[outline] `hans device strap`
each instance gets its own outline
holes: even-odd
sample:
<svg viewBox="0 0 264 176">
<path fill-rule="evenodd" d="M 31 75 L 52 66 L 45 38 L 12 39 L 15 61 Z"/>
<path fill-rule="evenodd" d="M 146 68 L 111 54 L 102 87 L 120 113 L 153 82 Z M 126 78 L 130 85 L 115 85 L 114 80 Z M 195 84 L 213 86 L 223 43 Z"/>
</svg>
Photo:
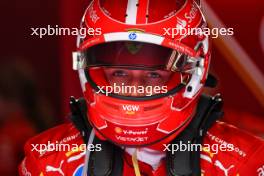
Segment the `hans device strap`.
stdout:
<svg viewBox="0 0 264 176">
<path fill-rule="evenodd" d="M 86 115 L 87 113 L 87 108 L 85 99 L 83 98 L 78 99 L 78 100 L 73 97 L 70 97 L 70 107 L 71 113 L 69 117 L 69 118 L 76 128 L 80 131 L 82 136 L 85 143 L 85 145 L 88 141 L 90 133 L 91 133 L 92 127 L 88 121 L 88 119 Z"/>
<path fill-rule="evenodd" d="M 188 144 L 189 141 L 193 144 L 202 144 L 203 137 L 211 126 L 215 123 L 216 120 L 223 116 L 223 112 L 221 111 L 223 102 L 219 94 L 214 97 L 210 97 L 205 95 L 202 95 L 199 101 L 196 112 L 195 116 L 191 122 L 185 130 L 170 143 L 174 144 L 178 144 L 181 142 L 183 144 Z M 122 154 L 123 150 L 119 147 L 107 141 L 103 141 L 95 137 L 93 144 L 101 144 L 102 150 L 99 152 L 93 152 L 92 151 L 88 168 L 88 174 L 94 176 L 123 176 L 123 161 Z M 201 176 L 200 159 L 200 150 L 196 151 L 177 151 L 173 153 L 168 152 L 166 156 L 167 176 Z M 81 133 L 83 137 L 85 143 L 87 143 L 92 127 L 89 123 L 86 116 L 87 112 L 86 104 L 85 100 L 81 98 L 77 100 L 71 97 L 70 105 L 71 111 L 70 119 L 75 126 Z"/>
<path fill-rule="evenodd" d="M 180 142 L 183 144 L 188 144 L 188 142 L 192 144 L 202 144 L 203 137 L 211 126 L 215 123 L 216 120 L 223 116 L 223 112 L 221 111 L 222 107 L 222 99 L 219 94 L 214 97 L 210 97 L 203 94 L 200 99 L 197 107 L 196 114 L 192 121 L 184 131 L 171 142 L 173 144 L 180 144 Z M 167 168 L 167 172 L 168 176 L 201 176 L 200 161 L 200 151 L 198 150 L 196 151 L 177 151 L 173 154 L 169 151 L 166 156 Z"/>
<path fill-rule="evenodd" d="M 109 142 L 100 140 L 95 135 L 95 138 L 93 142 L 94 145 L 99 144 L 101 145 L 101 149 L 103 149 L 99 152 L 91 152 L 91 154 L 88 169 L 88 175 L 97 176 L 121 176 L 123 172 L 123 163 L 122 152 L 123 152 L 121 148 L 112 144 Z M 88 121 L 88 119 L 86 115 L 87 113 L 87 108 L 86 104 L 85 99 L 81 98 L 77 100 L 71 96 L 70 101 L 70 106 L 71 112 L 70 119 L 75 126 L 81 133 L 83 137 L 84 142 L 87 143 L 89 138 L 89 134 L 91 133 L 92 127 Z"/>
</svg>

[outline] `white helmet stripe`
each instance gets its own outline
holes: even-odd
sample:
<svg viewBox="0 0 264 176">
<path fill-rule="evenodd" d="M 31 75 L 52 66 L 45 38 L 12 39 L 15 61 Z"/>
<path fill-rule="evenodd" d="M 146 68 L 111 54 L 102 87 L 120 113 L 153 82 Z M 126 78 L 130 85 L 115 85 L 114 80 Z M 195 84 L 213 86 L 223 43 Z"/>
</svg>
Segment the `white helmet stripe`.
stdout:
<svg viewBox="0 0 264 176">
<path fill-rule="evenodd" d="M 150 15 L 149 14 L 149 0 L 148 0 L 147 4 L 146 15 Z M 146 25 L 148 22 L 148 17 L 146 16 Z"/>
<path fill-rule="evenodd" d="M 142 42 L 151 43 L 159 45 L 161 45 L 164 40 L 164 37 L 159 36 L 145 33 L 135 33 L 136 38 L 132 40 L 134 41 L 138 41 Z M 104 37 L 106 42 L 121 41 L 131 41 L 131 39 L 129 39 L 129 34 L 132 34 L 128 32 L 115 32 L 117 33 L 112 33 L 104 34 Z"/>
<path fill-rule="evenodd" d="M 126 19 L 126 23 L 129 24 L 136 24 L 137 15 L 137 11 L 138 7 L 137 8 L 138 0 L 128 0 L 127 7 L 126 15 L 127 13 Z"/>
</svg>

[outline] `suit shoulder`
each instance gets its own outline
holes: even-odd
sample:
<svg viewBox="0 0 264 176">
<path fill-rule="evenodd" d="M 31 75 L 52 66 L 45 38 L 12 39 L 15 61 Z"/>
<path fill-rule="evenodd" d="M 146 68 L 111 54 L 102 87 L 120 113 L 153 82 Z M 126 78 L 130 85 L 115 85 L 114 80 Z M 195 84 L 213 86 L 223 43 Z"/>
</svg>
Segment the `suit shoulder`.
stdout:
<svg viewBox="0 0 264 176">
<path fill-rule="evenodd" d="M 231 142 L 241 143 L 243 145 L 249 146 L 245 144 L 253 145 L 257 143 L 261 145 L 263 145 L 264 144 L 264 140 L 263 139 L 252 134 L 242 129 L 240 129 L 230 124 L 226 124 L 228 123 L 218 121 L 211 127 L 207 133 L 207 135 L 206 137 L 210 140 L 215 140 L 217 143 L 216 137 L 220 137 L 224 139 L 228 140 Z"/>
<path fill-rule="evenodd" d="M 256 151 L 259 147 L 264 146 L 264 140 L 259 137 L 253 135 L 232 125 L 222 122 L 217 122 L 207 133 L 206 137 L 205 138 L 205 142 L 212 143 L 227 145 L 228 144 L 233 146 L 234 148 L 233 154 L 238 154 L 239 156 L 246 157 L 244 156 L 249 155 L 253 152 Z"/>
<path fill-rule="evenodd" d="M 79 165 L 83 158 L 85 154 L 86 145 L 83 143 L 83 139 L 79 131 L 70 123 L 66 123 L 47 130 L 32 138 L 28 140 L 25 146 L 25 153 L 26 155 L 19 167 L 19 171 L 20 175 L 50 175 L 49 171 L 50 172 L 59 172 L 64 176 L 64 172 L 71 172 L 70 176 L 72 173 Z M 70 163 L 72 164 L 65 164 Z"/>
<path fill-rule="evenodd" d="M 82 137 L 79 131 L 74 127 L 72 123 L 65 123 L 52 128 L 45 131 L 31 138 L 26 142 L 25 147 L 25 154 L 28 155 L 34 155 L 34 157 L 39 158 L 58 152 L 62 147 L 66 148 L 69 143 L 69 147 L 72 144 L 78 144 L 82 143 Z"/>
</svg>

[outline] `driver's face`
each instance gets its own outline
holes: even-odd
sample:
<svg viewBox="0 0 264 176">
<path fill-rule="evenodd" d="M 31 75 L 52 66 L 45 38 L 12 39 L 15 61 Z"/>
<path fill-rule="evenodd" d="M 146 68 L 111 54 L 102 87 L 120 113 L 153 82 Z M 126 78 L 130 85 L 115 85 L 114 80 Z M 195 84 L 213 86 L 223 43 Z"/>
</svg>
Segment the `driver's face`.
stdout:
<svg viewBox="0 0 264 176">
<path fill-rule="evenodd" d="M 160 70 L 150 71 L 152 70 L 135 70 L 119 68 L 104 68 L 105 73 L 106 77 L 109 82 L 109 84 L 113 87 L 114 83 L 119 86 L 122 86 L 122 82 L 124 86 L 144 86 L 142 87 L 150 86 L 154 87 L 155 86 L 161 87 L 165 85 L 169 79 L 171 74 L 171 72 Z M 134 95 L 132 96 L 140 96 L 138 95 L 132 94 Z"/>
</svg>

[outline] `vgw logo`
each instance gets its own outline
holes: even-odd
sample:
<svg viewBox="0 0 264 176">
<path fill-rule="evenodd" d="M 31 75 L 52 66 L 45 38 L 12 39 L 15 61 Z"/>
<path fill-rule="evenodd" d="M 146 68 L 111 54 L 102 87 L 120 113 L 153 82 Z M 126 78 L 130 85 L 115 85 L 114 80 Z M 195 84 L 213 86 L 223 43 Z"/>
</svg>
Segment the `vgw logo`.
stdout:
<svg viewBox="0 0 264 176">
<path fill-rule="evenodd" d="M 125 112 L 126 110 L 126 114 L 135 114 L 136 111 L 137 113 L 140 109 L 141 108 L 137 105 L 123 105 L 122 108 Z"/>
</svg>

